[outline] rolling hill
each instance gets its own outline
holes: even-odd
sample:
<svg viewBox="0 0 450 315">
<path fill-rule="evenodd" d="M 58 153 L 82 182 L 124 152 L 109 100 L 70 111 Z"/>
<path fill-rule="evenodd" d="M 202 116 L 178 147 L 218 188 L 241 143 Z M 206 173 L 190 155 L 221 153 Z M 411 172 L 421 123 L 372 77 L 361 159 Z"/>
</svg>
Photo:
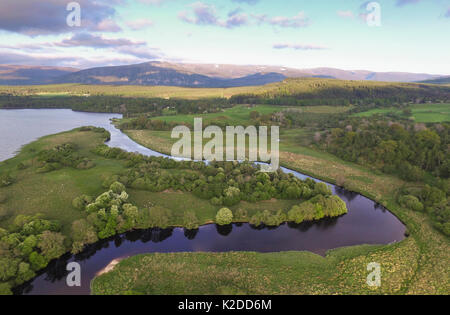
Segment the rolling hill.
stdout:
<svg viewBox="0 0 450 315">
<path fill-rule="evenodd" d="M 0 85 L 24 85 L 47 84 L 51 83 L 57 78 L 67 74 L 79 71 L 79 69 L 59 67 L 33 66 L 2 65 L 0 65 Z"/>
<path fill-rule="evenodd" d="M 358 70 L 352 71 L 329 68 L 298 69 L 276 66 L 231 65 L 217 64 L 200 64 L 157 62 L 148 62 L 146 63 L 119 66 L 99 67 L 81 70 L 71 68 L 41 67 L 0 65 L 0 85 L 27 85 L 73 83 L 92 85 L 126 85 L 190 87 L 205 88 L 222 88 L 254 86 L 280 82 L 287 78 L 303 78 L 307 77 L 363 81 L 410 82 L 439 79 L 443 76 L 436 75 L 395 72 L 373 72 L 365 70 Z"/>
<path fill-rule="evenodd" d="M 241 77 L 225 77 L 209 76 L 194 72 L 182 71 L 161 65 L 158 63 L 144 63 L 135 65 L 93 68 L 73 73 L 67 74 L 55 80 L 55 83 L 107 84 L 132 85 L 161 86 L 171 86 L 209 88 L 222 87 L 220 88 L 259 85 L 263 85 L 269 83 L 278 82 L 283 80 L 287 77 L 276 72 L 264 73 L 254 73 Z"/>
</svg>

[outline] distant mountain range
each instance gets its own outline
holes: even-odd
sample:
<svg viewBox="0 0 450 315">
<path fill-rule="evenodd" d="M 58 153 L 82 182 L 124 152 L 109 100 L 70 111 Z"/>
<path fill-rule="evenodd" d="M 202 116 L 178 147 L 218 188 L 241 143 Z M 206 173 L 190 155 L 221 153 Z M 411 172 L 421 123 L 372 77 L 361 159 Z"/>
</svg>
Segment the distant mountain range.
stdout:
<svg viewBox="0 0 450 315">
<path fill-rule="evenodd" d="M 188 87 L 219 88 L 260 85 L 282 81 L 289 77 L 293 78 L 310 77 L 331 78 L 345 80 L 359 80 L 397 82 L 412 82 L 434 80 L 440 80 L 444 76 L 436 75 L 395 72 L 374 72 L 363 70 L 350 71 L 331 68 L 297 69 L 273 66 L 250 66 L 207 64 L 196 64 L 157 62 L 149 62 L 140 64 L 106 67 L 101 67 L 82 70 L 71 68 L 0 65 L 0 85 L 26 85 L 72 83 L 108 85 L 158 85 Z"/>
<path fill-rule="evenodd" d="M 59 67 L 31 66 L 4 65 L 0 65 L 0 85 L 25 85 L 48 84 L 52 83 L 58 78 L 64 75 L 78 71 L 79 69 Z"/>
</svg>

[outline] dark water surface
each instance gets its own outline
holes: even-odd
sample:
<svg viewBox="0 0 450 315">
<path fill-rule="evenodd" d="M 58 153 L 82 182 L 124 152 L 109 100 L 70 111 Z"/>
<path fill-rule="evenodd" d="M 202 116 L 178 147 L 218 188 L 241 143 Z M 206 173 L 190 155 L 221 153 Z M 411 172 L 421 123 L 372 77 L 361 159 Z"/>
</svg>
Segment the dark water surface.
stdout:
<svg viewBox="0 0 450 315">
<path fill-rule="evenodd" d="M 386 244 L 399 241 L 404 238 L 405 227 L 397 218 L 388 211 L 367 198 L 331 185 L 334 193 L 341 197 L 347 204 L 349 211 L 346 215 L 313 223 L 304 223 L 299 225 L 287 224 L 271 229 L 257 229 L 247 224 L 243 224 L 221 227 L 214 225 L 203 226 L 197 231 L 186 231 L 181 228 L 161 230 L 157 229 L 131 232 L 102 241 L 86 249 L 83 253 L 74 256 L 69 254 L 53 262 L 39 275 L 33 280 L 17 289 L 15 293 L 32 294 L 90 294 L 90 282 L 96 274 L 110 263 L 114 259 L 132 256 L 137 254 L 159 252 L 217 252 L 240 251 L 274 252 L 295 250 L 296 251 L 306 250 L 323 255 L 327 250 L 344 246 L 367 244 Z M 41 136 L 66 130 L 85 125 L 92 125 L 102 127 L 110 131 L 112 137 L 108 145 L 148 155 L 162 155 L 139 145 L 111 125 L 109 119 L 121 115 L 111 114 L 80 113 L 67 110 L 47 110 L 0 110 L 0 161 L 12 157 L 21 146 L 34 140 Z M 71 287 L 66 286 L 66 264 L 73 261 L 79 262 L 81 266 L 82 287 Z M 303 179 L 308 177 L 297 172 L 285 169 L 283 170 Z"/>
</svg>

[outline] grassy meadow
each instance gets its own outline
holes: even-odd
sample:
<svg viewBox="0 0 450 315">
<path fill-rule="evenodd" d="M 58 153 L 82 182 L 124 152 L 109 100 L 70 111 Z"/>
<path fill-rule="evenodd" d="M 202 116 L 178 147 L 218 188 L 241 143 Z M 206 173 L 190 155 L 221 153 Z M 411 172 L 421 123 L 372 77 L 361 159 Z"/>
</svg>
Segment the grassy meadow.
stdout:
<svg viewBox="0 0 450 315">
<path fill-rule="evenodd" d="M 211 98 L 228 98 L 237 94 L 252 92 L 261 88 L 259 87 L 218 88 L 187 88 L 167 86 L 129 86 L 125 85 L 121 86 L 109 85 L 93 85 L 71 84 L 57 84 L 54 85 L 18 86 L 0 86 L 0 93 L 10 93 L 14 95 L 46 97 L 78 96 L 98 95 L 132 97 L 159 98 L 179 98 L 188 99 Z"/>
<path fill-rule="evenodd" d="M 100 295 L 111 294 L 184 294 L 193 295 L 216 294 L 282 295 L 309 294 L 397 294 L 411 293 L 408 284 L 416 272 L 419 250 L 411 238 L 400 243 L 386 246 L 358 246 L 328 251 L 326 258 L 309 252 L 258 253 L 252 252 L 210 253 L 184 253 L 139 255 L 121 261 L 113 270 L 98 277 L 91 284 L 92 293 Z M 366 265 L 374 261 L 382 262 L 383 270 L 382 286 L 378 288 L 369 288 L 366 283 L 367 274 Z"/>
<path fill-rule="evenodd" d="M 226 88 L 188 88 L 168 86 L 144 86 L 122 85 L 99 85 L 65 84 L 22 86 L 0 86 L 0 94 L 8 94 L 22 96 L 85 96 L 96 95 L 153 98 L 179 98 L 188 99 L 213 98 L 230 98 L 237 95 L 251 95 L 259 97 L 284 96 L 308 96 L 325 94 L 328 98 L 334 96 L 327 94 L 331 91 L 338 91 L 349 95 L 358 90 L 363 91 L 371 90 L 384 92 L 393 95 L 403 92 L 408 94 L 427 93 L 431 90 L 438 93 L 448 93 L 449 86 L 418 83 L 400 83 L 369 81 L 350 81 L 333 79 L 313 78 L 299 78 L 297 79 L 287 79 L 281 82 L 258 86 Z"/>
<path fill-rule="evenodd" d="M 68 233 L 72 222 L 83 217 L 84 214 L 72 207 L 72 200 L 77 196 L 84 194 L 96 196 L 103 192 L 102 182 L 104 177 L 114 174 L 123 170 L 124 166 L 122 162 L 114 161 L 98 157 L 89 151 L 103 142 L 103 138 L 92 132 L 71 131 L 44 137 L 23 147 L 18 155 L 13 158 L 0 163 L 0 173 L 10 173 L 16 181 L 10 186 L 0 188 L 0 192 L 7 196 L 6 201 L 0 207 L 2 213 L 0 226 L 5 228 L 9 226 L 16 215 L 21 214 L 33 215 L 39 213 L 43 214 L 46 218 L 61 221 L 64 232 Z M 57 145 L 70 142 L 78 146 L 82 154 L 92 159 L 96 165 L 93 169 L 81 170 L 70 168 L 66 168 L 46 173 L 37 173 L 37 153 L 45 149 L 51 149 Z M 17 165 L 22 162 L 27 168 L 18 171 Z"/>
<path fill-rule="evenodd" d="M 212 123 L 217 122 L 221 123 L 225 122 L 231 126 L 248 125 L 250 113 L 253 112 L 257 112 L 261 115 L 268 115 L 282 111 L 291 111 L 303 113 L 324 114 L 331 114 L 344 113 L 348 111 L 353 107 L 349 106 L 306 106 L 298 107 L 266 105 L 255 105 L 251 106 L 243 105 L 238 105 L 233 107 L 225 109 L 223 111 L 215 113 L 199 114 L 183 114 L 159 116 L 153 118 L 153 119 L 167 122 L 188 123 L 193 124 L 194 118 L 202 118 L 205 123 Z"/>
<path fill-rule="evenodd" d="M 153 119 L 161 120 L 167 122 L 174 122 L 181 123 L 183 122 L 193 124 L 195 118 L 202 118 L 205 123 L 213 123 L 216 121 L 226 121 L 230 123 L 230 125 L 244 125 L 248 124 L 249 116 L 250 112 L 255 111 L 262 115 L 272 114 L 288 107 L 283 107 L 264 105 L 257 105 L 255 106 L 235 106 L 231 108 L 226 109 L 221 112 L 204 114 L 200 114 L 184 115 L 182 114 L 176 115 L 158 116 Z"/>
<path fill-rule="evenodd" d="M 411 114 L 410 118 L 419 123 L 429 123 L 450 122 L 450 104 L 417 104 L 406 107 L 411 110 Z M 378 114 L 383 115 L 392 113 L 402 115 L 404 110 L 396 108 L 377 108 L 368 111 L 355 114 L 355 116 L 360 117 L 369 117 L 373 115 Z"/>
</svg>

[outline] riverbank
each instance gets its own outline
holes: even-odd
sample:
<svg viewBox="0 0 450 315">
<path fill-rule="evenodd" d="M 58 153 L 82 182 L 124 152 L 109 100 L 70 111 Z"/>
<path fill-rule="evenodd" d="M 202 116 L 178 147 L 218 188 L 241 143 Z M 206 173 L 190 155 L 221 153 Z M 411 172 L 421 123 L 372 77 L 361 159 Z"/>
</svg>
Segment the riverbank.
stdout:
<svg viewBox="0 0 450 315">
<path fill-rule="evenodd" d="M 356 246 L 328 251 L 326 258 L 309 252 L 257 253 L 251 252 L 209 253 L 180 253 L 139 255 L 121 261 L 112 271 L 95 278 L 91 285 L 93 294 L 174 294 L 202 295 L 207 294 L 291 295 L 302 294 L 399 294 L 406 293 L 405 281 L 414 275 L 419 251 L 411 238 L 400 243 L 386 246 Z M 381 288 L 369 288 L 366 283 L 368 263 L 379 260 L 383 267 Z M 404 264 L 407 259 L 413 263 Z"/>
</svg>

